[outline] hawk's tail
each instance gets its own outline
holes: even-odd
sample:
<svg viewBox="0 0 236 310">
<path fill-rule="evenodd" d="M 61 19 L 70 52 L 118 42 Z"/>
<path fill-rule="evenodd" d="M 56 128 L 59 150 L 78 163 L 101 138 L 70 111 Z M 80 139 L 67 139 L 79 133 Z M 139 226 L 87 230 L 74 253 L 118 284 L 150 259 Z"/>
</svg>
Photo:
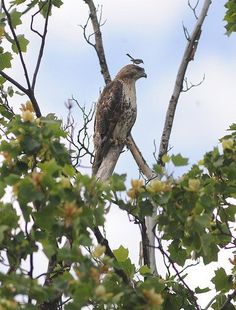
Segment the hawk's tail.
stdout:
<svg viewBox="0 0 236 310">
<path fill-rule="evenodd" d="M 97 173 L 101 165 L 103 160 L 107 154 L 109 150 L 110 146 L 110 142 L 109 144 L 107 140 L 102 143 L 101 144 L 97 149 L 95 153 L 94 160 L 92 166 L 92 174 L 94 177 Z"/>
</svg>

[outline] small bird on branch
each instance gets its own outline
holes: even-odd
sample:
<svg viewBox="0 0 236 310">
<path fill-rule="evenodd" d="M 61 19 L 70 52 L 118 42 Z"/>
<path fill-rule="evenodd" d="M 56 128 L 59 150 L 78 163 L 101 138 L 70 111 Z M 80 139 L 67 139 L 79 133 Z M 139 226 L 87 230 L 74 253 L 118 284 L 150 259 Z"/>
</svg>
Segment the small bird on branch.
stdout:
<svg viewBox="0 0 236 310">
<path fill-rule="evenodd" d="M 133 58 L 130 54 L 127 53 L 126 55 L 130 58 L 133 63 L 137 65 L 143 63 L 144 63 L 142 59 L 137 59 Z"/>
</svg>

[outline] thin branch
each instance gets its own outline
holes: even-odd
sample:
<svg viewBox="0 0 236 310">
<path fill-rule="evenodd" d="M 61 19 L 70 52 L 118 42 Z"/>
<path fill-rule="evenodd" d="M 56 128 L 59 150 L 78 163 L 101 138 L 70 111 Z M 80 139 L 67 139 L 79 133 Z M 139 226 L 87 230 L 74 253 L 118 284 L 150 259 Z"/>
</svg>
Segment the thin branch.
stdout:
<svg viewBox="0 0 236 310">
<path fill-rule="evenodd" d="M 227 310 L 230 303 L 231 303 L 232 299 L 234 299 L 236 296 L 236 290 L 235 290 L 230 294 L 228 295 L 226 300 L 222 307 L 221 306 L 220 310 Z"/>
<path fill-rule="evenodd" d="M 195 84 L 189 83 L 187 77 L 183 79 L 185 80 L 183 82 L 185 85 L 182 90 L 182 92 L 186 92 L 195 87 L 198 87 L 199 86 L 204 82 L 205 78 L 205 73 L 202 79 L 199 83 Z"/>
<path fill-rule="evenodd" d="M 201 33 L 201 28 L 206 17 L 210 6 L 213 0 L 205 0 L 203 7 L 202 6 L 202 11 L 196 23 L 193 31 L 190 37 L 188 42 L 178 71 L 173 92 L 170 100 L 163 131 L 159 150 L 159 154 L 158 158 L 161 165 L 165 165 L 162 161 L 162 156 L 167 153 L 169 141 L 172 129 L 175 113 L 179 97 L 181 92 L 183 88 L 183 83 L 186 71 L 190 61 L 194 59 L 194 57 L 200 37 Z"/>
<path fill-rule="evenodd" d="M 97 12 L 94 4 L 92 0 L 84 0 L 87 5 L 88 5 L 90 12 L 90 16 L 94 32 L 95 38 L 95 43 L 94 47 L 98 57 L 101 69 L 101 72 L 103 76 L 105 83 L 108 84 L 111 80 L 111 78 L 107 64 L 105 56 L 105 53 L 102 41 L 102 35 L 100 29 L 101 24 L 100 26 L 97 16 Z"/>
<path fill-rule="evenodd" d="M 41 117 L 41 112 L 38 104 L 34 94 L 34 90 L 32 89 L 27 69 L 23 56 L 18 39 L 12 23 L 10 14 L 6 8 L 4 0 L 2 0 L 2 7 L 7 18 L 8 24 L 10 28 L 12 34 L 17 48 L 20 59 L 20 60 L 24 73 L 28 89 L 24 87 L 19 83 L 2 71 L 0 71 L 0 74 L 5 78 L 28 96 L 31 101 L 35 111 L 37 117 Z"/>
<path fill-rule="evenodd" d="M 199 0 L 197 0 L 195 5 L 194 6 L 192 5 L 190 0 L 188 0 L 188 5 L 193 12 L 194 15 L 197 20 L 198 18 L 198 17 L 196 13 L 196 9 L 199 3 Z"/>
<path fill-rule="evenodd" d="M 31 88 L 30 81 L 28 73 L 26 66 L 21 49 L 16 33 L 12 24 L 11 17 L 11 16 L 7 9 L 6 8 L 5 4 L 5 0 L 2 0 L 2 7 L 7 18 L 9 27 L 10 27 L 11 32 L 13 36 L 19 55 L 21 63 L 23 69 L 27 84 L 29 90 Z"/>
<path fill-rule="evenodd" d="M 126 141 L 127 146 L 131 152 L 140 170 L 145 176 L 148 180 L 152 179 L 156 177 L 156 173 L 149 167 L 147 163 L 143 157 L 141 152 L 137 146 L 131 134 L 129 136 Z"/>
<path fill-rule="evenodd" d="M 190 37 L 187 27 L 182 23 L 183 30 L 185 37 L 187 41 L 190 41 Z"/>
<path fill-rule="evenodd" d="M 32 85 L 32 90 L 34 90 L 38 73 L 42 59 L 45 45 L 46 38 L 48 25 L 49 17 L 52 5 L 51 0 L 49 0 L 48 3 L 48 7 L 45 19 L 45 21 L 43 33 L 41 36 L 41 45 L 39 51 L 38 57 L 35 69 L 33 76 Z M 41 8 L 42 9 L 43 5 Z"/>
<path fill-rule="evenodd" d="M 98 227 L 95 227 L 94 229 L 94 233 L 99 244 L 104 245 L 106 247 L 106 251 L 105 254 L 110 257 L 116 260 L 114 255 L 110 247 L 109 246 L 108 240 L 104 238 L 104 237 Z M 123 270 L 119 269 L 115 269 L 115 271 L 123 280 L 127 285 L 129 282 L 127 276 Z"/>
<path fill-rule="evenodd" d="M 156 238 L 158 242 L 158 248 L 163 255 L 168 259 L 177 276 L 179 280 L 188 291 L 191 297 L 194 304 L 196 310 L 200 310 L 200 308 L 196 301 L 195 293 L 191 289 L 180 274 L 180 273 L 175 265 L 175 263 L 166 252 L 163 248 L 163 247 L 159 238 L 156 235 Z"/>
<path fill-rule="evenodd" d="M 19 90 L 26 94 L 28 94 L 28 90 L 19 83 L 4 72 L 5 71 L 0 70 L 0 75 L 6 79 L 8 81 L 18 88 Z"/>
<path fill-rule="evenodd" d="M 40 13 L 42 9 L 46 4 L 46 3 L 45 1 L 41 7 L 40 7 L 38 11 L 37 11 L 31 16 L 31 20 L 30 27 L 31 31 L 35 33 L 42 39 L 42 35 L 43 36 L 39 31 L 34 28 L 34 20 L 36 16 Z"/>
</svg>

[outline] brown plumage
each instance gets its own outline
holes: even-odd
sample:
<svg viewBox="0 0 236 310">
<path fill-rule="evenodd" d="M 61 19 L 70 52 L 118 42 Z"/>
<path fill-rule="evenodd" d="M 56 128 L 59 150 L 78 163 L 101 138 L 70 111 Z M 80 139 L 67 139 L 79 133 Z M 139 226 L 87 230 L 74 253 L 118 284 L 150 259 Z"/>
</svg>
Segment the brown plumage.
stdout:
<svg viewBox="0 0 236 310">
<path fill-rule="evenodd" d="M 93 175 L 96 174 L 102 162 L 112 145 L 124 145 L 127 137 L 130 133 L 136 119 L 137 110 L 136 103 L 136 98 L 135 83 L 139 78 L 147 76 L 144 69 L 136 65 L 127 65 L 121 69 L 113 81 L 108 84 L 104 89 L 97 103 L 94 128 L 94 142 L 95 154 L 93 166 Z"/>
</svg>

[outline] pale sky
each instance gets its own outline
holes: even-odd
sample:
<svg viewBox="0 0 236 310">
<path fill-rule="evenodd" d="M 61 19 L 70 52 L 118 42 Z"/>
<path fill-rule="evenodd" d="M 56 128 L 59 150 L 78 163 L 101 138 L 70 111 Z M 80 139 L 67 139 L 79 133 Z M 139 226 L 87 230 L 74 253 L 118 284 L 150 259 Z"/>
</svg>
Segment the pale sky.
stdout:
<svg viewBox="0 0 236 310">
<path fill-rule="evenodd" d="M 188 28 L 189 34 L 192 31 L 195 19 L 185 0 L 101 0 L 94 2 L 103 6 L 103 20 L 107 21 L 102 28 L 104 45 L 110 72 L 113 77 L 121 67 L 129 63 L 126 52 L 137 58 L 142 58 L 148 78 L 139 80 L 137 84 L 138 117 L 132 132 L 136 142 L 150 166 L 154 163 L 153 153 L 154 149 L 153 142 L 155 138 L 158 147 L 165 118 L 165 114 L 172 92 L 177 71 L 185 48 L 186 42 L 183 32 L 182 23 Z M 203 31 L 195 58 L 190 64 L 187 74 L 188 81 L 196 84 L 200 82 L 205 74 L 205 80 L 203 84 L 181 95 L 178 106 L 170 143 L 172 147 L 172 153 L 181 153 L 184 157 L 189 157 L 191 163 L 198 161 L 204 153 L 211 150 L 218 143 L 218 139 L 225 134 L 225 130 L 235 121 L 236 112 L 235 95 L 236 65 L 236 34 L 228 38 L 225 34 L 223 18 L 225 0 L 213 1 L 203 27 Z M 104 86 L 95 51 L 84 41 L 80 25 L 84 24 L 88 15 L 88 9 L 83 0 L 78 1 L 65 1 L 64 6 L 59 9 L 55 9 L 49 25 L 48 39 L 36 90 L 36 94 L 43 113 L 55 113 L 60 117 L 65 117 L 66 111 L 64 104 L 72 94 L 83 105 L 89 107 L 97 100 L 99 92 Z M 137 225 L 128 222 L 127 216 L 112 206 L 107 223 L 107 236 L 112 248 L 117 248 L 121 244 L 131 249 L 131 257 L 137 264 L 139 235 Z M 118 173 L 128 173 L 128 180 L 139 177 L 138 170 L 130 154 L 126 151 L 120 158 L 116 169 Z M 36 53 L 38 41 L 34 39 L 27 60 L 31 67 Z M 207 274 L 202 270 L 201 280 L 193 286 L 200 286 L 205 277 L 211 278 L 210 270 Z M 15 77 L 21 79 L 22 75 L 17 65 L 13 71 Z M 75 119 L 79 125 L 80 118 L 75 109 Z M 208 302 L 209 298 L 202 299 L 203 306 Z M 23 25 L 22 30 L 27 33 L 27 28 Z M 199 9 L 203 2 L 200 0 Z M 85 172 L 90 173 L 90 169 Z"/>
</svg>

